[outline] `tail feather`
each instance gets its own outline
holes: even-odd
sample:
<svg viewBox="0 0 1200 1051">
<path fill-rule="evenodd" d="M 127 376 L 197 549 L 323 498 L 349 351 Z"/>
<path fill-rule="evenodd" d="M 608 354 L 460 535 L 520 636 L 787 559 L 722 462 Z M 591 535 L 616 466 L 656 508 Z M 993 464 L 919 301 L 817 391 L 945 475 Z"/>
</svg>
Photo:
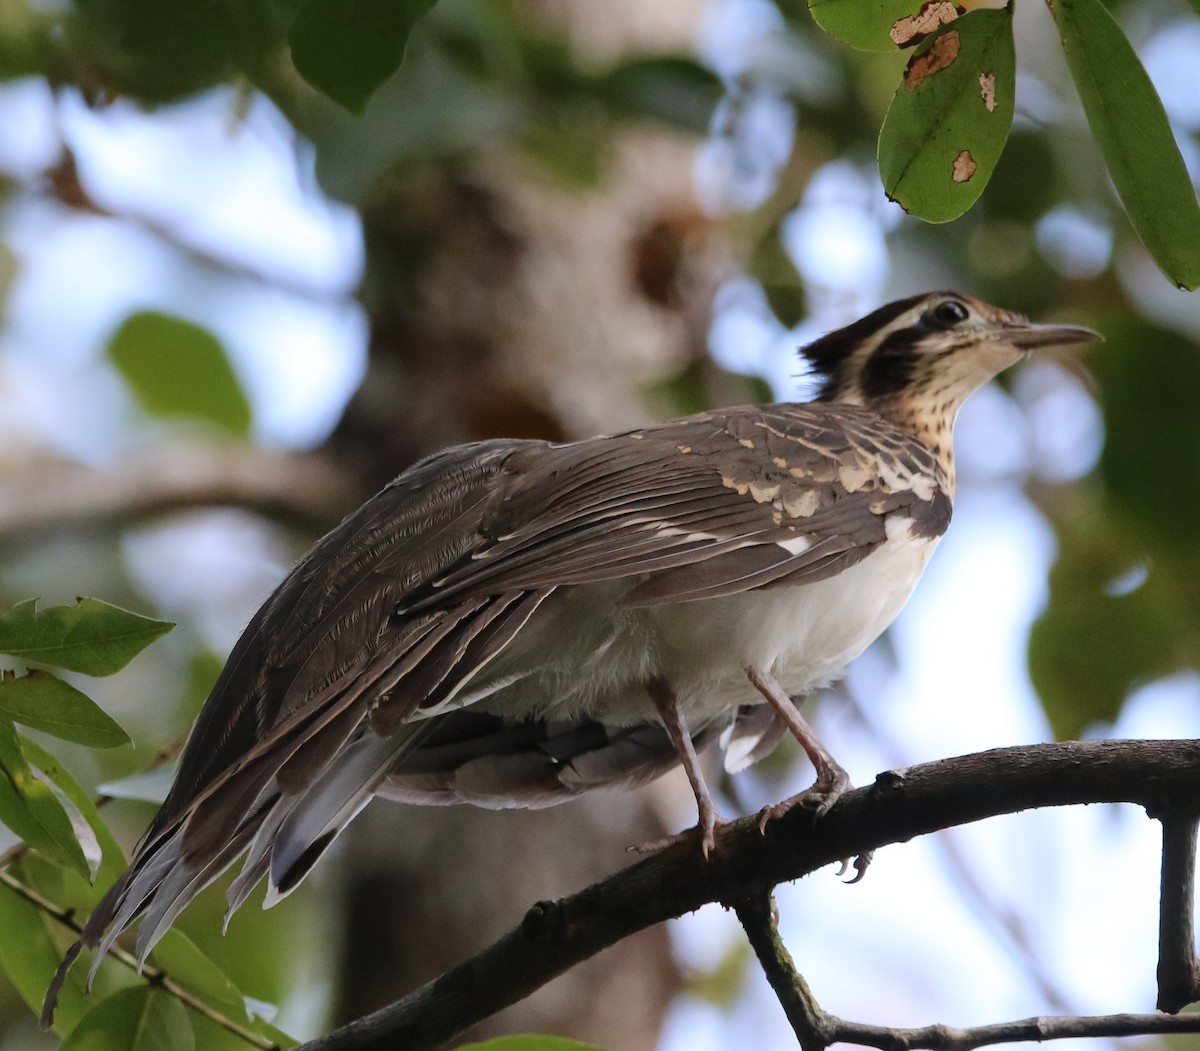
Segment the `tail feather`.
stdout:
<svg viewBox="0 0 1200 1051">
<path fill-rule="evenodd" d="M 294 799 L 271 842 L 269 870 L 272 889 L 281 896 L 294 888 L 337 835 L 370 798 L 376 786 L 397 759 L 398 743 L 395 738 L 382 738 L 368 729 L 361 736 L 342 749 L 335 762 L 329 764 L 301 795 Z M 311 848 L 318 843 L 322 849 L 310 858 Z M 302 861 L 306 861 L 302 874 L 295 871 Z"/>
<path fill-rule="evenodd" d="M 136 946 L 138 966 L 142 966 L 146 958 L 184 908 L 204 889 L 221 875 L 245 850 L 254 832 L 253 826 L 229 842 L 217 855 L 196 868 L 185 861 L 176 867 L 156 889 L 153 900 L 148 906 L 138 931 Z M 97 953 L 97 960 L 102 958 L 102 954 Z"/>
</svg>

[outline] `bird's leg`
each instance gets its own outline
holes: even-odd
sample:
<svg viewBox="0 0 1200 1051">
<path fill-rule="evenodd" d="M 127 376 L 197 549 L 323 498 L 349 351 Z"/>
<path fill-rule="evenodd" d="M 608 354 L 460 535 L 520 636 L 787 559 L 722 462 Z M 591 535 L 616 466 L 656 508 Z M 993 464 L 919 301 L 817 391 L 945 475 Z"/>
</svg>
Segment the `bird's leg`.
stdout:
<svg viewBox="0 0 1200 1051">
<path fill-rule="evenodd" d="M 715 845 L 715 827 L 724 822 L 718 813 L 707 788 L 691 736 L 679 710 L 675 695 L 668 683 L 660 679 L 655 679 L 647 683 L 647 690 L 686 773 L 698 806 L 698 829 L 701 835 L 701 849 L 706 859 Z M 689 830 L 679 835 L 633 848 L 640 852 L 657 850 L 691 836 L 694 830 Z"/>
<path fill-rule="evenodd" d="M 784 721 L 790 731 L 804 750 L 816 769 L 817 777 L 813 785 L 802 793 L 765 808 L 759 814 L 759 829 L 764 830 L 768 822 L 782 815 L 799 803 L 812 809 L 815 817 L 822 817 L 851 785 L 850 778 L 821 742 L 799 711 L 796 704 L 770 673 L 747 667 L 746 674 L 751 682 Z"/>
</svg>

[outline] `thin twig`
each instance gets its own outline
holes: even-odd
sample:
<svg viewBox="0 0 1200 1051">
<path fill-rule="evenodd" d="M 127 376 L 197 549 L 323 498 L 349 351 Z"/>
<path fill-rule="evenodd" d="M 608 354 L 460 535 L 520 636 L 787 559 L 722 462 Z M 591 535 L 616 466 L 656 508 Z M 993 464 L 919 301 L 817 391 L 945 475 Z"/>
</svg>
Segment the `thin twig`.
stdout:
<svg viewBox="0 0 1200 1051">
<path fill-rule="evenodd" d="M 108 950 L 109 955 L 143 975 L 148 981 L 169 991 L 190 1007 L 258 1048 L 273 1049 L 277 1046 L 262 1036 L 244 1028 L 191 993 L 163 969 L 152 965 L 143 965 L 139 970 L 136 958 L 115 943 Z M 78 935 L 82 929 L 71 912 L 50 901 L 6 871 L 8 867 L 20 860 L 29 850 L 27 843 L 18 842 L 0 855 L 0 881 L 32 905 Z M 184 734 L 158 751 L 143 772 L 153 771 L 176 757 L 186 742 L 188 735 Z M 117 797 L 101 793 L 93 802 L 100 809 Z"/>
<path fill-rule="evenodd" d="M 1200 997 L 1200 973 L 1195 950 L 1194 906 L 1198 816 L 1192 814 L 1165 813 L 1159 816 L 1162 824 L 1163 840 L 1160 892 L 1158 986 L 1158 1009 L 1174 1013 Z"/>
<path fill-rule="evenodd" d="M 65 144 L 61 147 L 58 161 L 42 173 L 42 187 L 29 187 L 34 192 L 39 189 L 61 205 L 88 214 L 109 218 L 145 232 L 201 269 L 236 279 L 255 283 L 313 303 L 340 303 L 349 300 L 352 289 L 330 288 L 282 273 L 268 273 L 245 261 L 221 255 L 190 238 L 183 230 L 135 211 L 118 211 L 98 201 L 81 180 L 74 152 Z"/>
<path fill-rule="evenodd" d="M 934 1025 L 917 1028 L 892 1028 L 848 1021 L 822 1010 L 780 939 L 774 902 L 769 894 L 760 894 L 735 906 L 735 910 L 760 963 L 804 1051 L 823 1051 L 836 1041 L 893 1051 L 913 1051 L 918 1048 L 933 1051 L 965 1051 L 998 1043 L 1053 1040 L 1074 1037 L 1126 1036 L 1200 1031 L 1200 1015 L 1126 1014 L 1099 1016 L 1045 1016 L 969 1028 Z"/>
<path fill-rule="evenodd" d="M 1045 1041 L 1065 1038 L 1142 1035 L 1200 1031 L 1200 1015 L 1124 1014 L 1101 1016 L 1045 1016 L 968 1028 L 934 1025 L 917 1028 L 892 1028 L 848 1021 L 824 1011 L 797 970 L 779 935 L 774 904 L 769 894 L 762 894 L 736 905 L 735 910 L 762 967 L 804 1051 L 823 1051 L 836 1041 L 893 1051 L 913 1051 L 918 1048 L 933 1051 L 964 1051 L 994 1044 L 1021 1041 Z"/>
<path fill-rule="evenodd" d="M 1200 1032 L 1200 1014 L 1170 1015 L 1156 1014 L 1118 1014 L 1099 1016 L 1040 1016 L 1002 1023 L 966 1028 L 937 1025 L 908 1029 L 876 1026 L 836 1019 L 831 1042 L 844 1042 L 891 1051 L 926 1049 L 930 1051 L 965 1051 L 990 1045 L 1028 1041 L 1040 1042 L 1070 1038 L 1094 1038 Z"/>
<path fill-rule="evenodd" d="M 134 971 L 138 972 L 152 984 L 157 985 L 169 992 L 190 1008 L 262 1051 L 278 1051 L 278 1045 L 269 1039 L 243 1026 L 219 1012 L 182 985 L 161 968 L 148 964 L 139 969 L 136 956 L 115 945 L 108 950 L 110 955 Z M 78 935 L 82 929 L 70 910 L 64 909 L 32 889 L 8 872 L 0 872 L 0 882 L 38 909 Z"/>
</svg>

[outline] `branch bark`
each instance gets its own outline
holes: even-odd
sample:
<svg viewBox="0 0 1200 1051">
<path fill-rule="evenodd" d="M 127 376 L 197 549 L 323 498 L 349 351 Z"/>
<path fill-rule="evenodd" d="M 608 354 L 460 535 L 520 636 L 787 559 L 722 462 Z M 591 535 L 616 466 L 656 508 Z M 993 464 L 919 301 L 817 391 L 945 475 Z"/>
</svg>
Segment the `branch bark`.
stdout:
<svg viewBox="0 0 1200 1051">
<path fill-rule="evenodd" d="M 778 933 L 774 903 L 768 893 L 751 898 L 737 907 L 737 914 L 760 963 L 804 1051 L 824 1051 L 832 1044 L 842 1042 L 889 1051 L 924 1049 L 931 1051 L 966 1051 L 995 1044 L 1028 1041 L 1200 1032 L 1200 1015 L 1141 1014 L 1120 1014 L 1097 1016 L 1043 1016 L 966 1028 L 937 1025 L 915 1028 L 896 1028 L 853 1022 L 828 1013 L 821 1008 L 794 964 Z"/>
<path fill-rule="evenodd" d="M 1161 816 L 1163 839 L 1160 891 L 1160 914 L 1158 980 L 1158 1009 L 1173 1014 L 1200 997 L 1200 971 L 1195 950 L 1194 903 L 1198 818 L 1194 814 L 1175 813 Z"/>
<path fill-rule="evenodd" d="M 581 961 L 641 929 L 716 902 L 732 907 L 829 864 L 947 827 L 1037 807 L 1106 802 L 1133 803 L 1162 814 L 1173 799 L 1200 797 L 1200 741 L 1087 741 L 999 749 L 880 774 L 872 785 L 850 792 L 816 824 L 799 807 L 759 832 L 755 816 L 718 828 L 716 848 L 706 863 L 693 842 L 680 843 L 568 898 L 534 905 L 520 925 L 480 954 L 391 1005 L 304 1045 L 304 1051 L 368 1051 L 399 1047 L 414 1051 L 437 1047 L 471 1025 L 523 997 Z M 985 1026 L 979 1044 L 1006 1039 L 1047 1039 L 1062 1020 L 1027 1020 L 997 1037 Z M 1145 1032 L 1145 1028 L 1121 1028 L 1156 1016 L 1106 1016 L 1096 1033 Z M 939 1047 L 975 1046 L 939 1026 L 927 1032 L 952 1034 Z M 1200 1028 L 1200 1020 L 1179 1019 L 1172 1023 Z M 901 1040 L 879 1046 L 918 1046 Z"/>
<path fill-rule="evenodd" d="M 235 506 L 326 529 L 362 495 L 329 458 L 314 454 L 281 454 L 252 449 L 179 445 L 105 471 L 73 463 L 37 464 L 0 478 L 0 541 L 38 535 L 49 529 L 90 527 L 98 523 L 131 521 L 160 513 L 198 507 Z"/>
</svg>

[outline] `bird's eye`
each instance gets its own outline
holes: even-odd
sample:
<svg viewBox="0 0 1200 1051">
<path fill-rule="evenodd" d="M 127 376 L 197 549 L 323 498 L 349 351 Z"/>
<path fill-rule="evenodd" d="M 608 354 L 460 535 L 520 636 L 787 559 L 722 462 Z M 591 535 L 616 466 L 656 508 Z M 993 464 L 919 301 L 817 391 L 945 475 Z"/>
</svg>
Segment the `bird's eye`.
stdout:
<svg viewBox="0 0 1200 1051">
<path fill-rule="evenodd" d="M 969 316 L 969 310 L 964 303 L 956 299 L 947 299 L 936 306 L 930 314 L 930 320 L 940 328 L 950 329 L 967 320 Z"/>
</svg>

